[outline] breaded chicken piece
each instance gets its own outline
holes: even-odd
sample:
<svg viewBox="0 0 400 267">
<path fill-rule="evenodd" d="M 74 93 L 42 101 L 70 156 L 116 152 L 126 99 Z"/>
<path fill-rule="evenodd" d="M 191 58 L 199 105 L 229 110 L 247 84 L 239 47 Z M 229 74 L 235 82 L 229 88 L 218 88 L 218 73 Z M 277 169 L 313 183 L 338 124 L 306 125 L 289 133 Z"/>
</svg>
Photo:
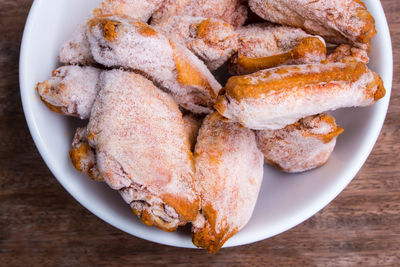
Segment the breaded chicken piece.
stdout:
<svg viewBox="0 0 400 267">
<path fill-rule="evenodd" d="M 374 18 L 368 11 L 364 3 L 360 0 L 321 0 L 317 1 L 313 0 L 249 0 L 249 5 L 252 11 L 261 17 L 269 21 L 285 25 L 301 28 L 310 33 L 319 35 L 325 38 L 326 41 L 339 44 L 348 43 L 365 50 L 369 49 L 371 40 L 376 33 Z"/>
<path fill-rule="evenodd" d="M 219 97 L 215 107 L 219 113 L 233 121 L 238 122 L 246 127 L 257 130 L 280 129 L 299 120 L 304 117 L 339 108 L 359 106 L 370 106 L 385 95 L 385 90 L 382 80 L 379 75 L 369 70 L 365 63 L 357 62 L 350 63 L 335 63 L 289 66 L 284 66 L 260 71 L 249 75 L 232 77 L 229 80 L 225 88 L 226 94 Z"/>
<path fill-rule="evenodd" d="M 140 75 L 120 70 L 111 70 L 101 74 L 101 90 L 95 102 L 87 129 L 86 138 L 90 147 L 96 155 L 96 164 L 100 175 L 111 188 L 119 191 L 126 202 L 130 204 L 133 211 L 146 225 L 155 226 L 166 231 L 174 231 L 178 227 L 194 220 L 200 208 L 194 181 L 194 165 L 193 158 L 181 113 L 178 106 L 174 101 L 171 96 L 155 87 L 153 83 Z"/>
<path fill-rule="evenodd" d="M 202 122 L 204 118 L 203 117 L 195 116 L 192 114 L 187 114 L 183 116 L 184 123 L 185 125 L 185 129 L 188 136 L 190 145 L 191 145 L 191 149 L 194 150 L 195 145 L 197 141 L 197 137 L 199 132 L 199 130 L 202 124 Z"/>
<path fill-rule="evenodd" d="M 104 0 L 99 7 L 95 9 L 89 17 L 90 20 L 96 17 L 108 15 L 121 15 L 142 21 L 147 22 L 155 11 L 161 6 L 163 0 Z M 87 37 L 87 24 L 83 23 L 77 27 L 77 28 L 71 36 L 63 45 L 60 52 L 59 57 L 60 62 L 66 64 L 92 65 L 96 64 L 91 54 L 90 47 Z"/>
<path fill-rule="evenodd" d="M 364 50 L 357 48 L 351 47 L 350 45 L 344 44 L 339 46 L 333 51 L 333 52 L 329 54 L 327 58 L 327 62 L 340 62 L 344 63 L 353 62 L 361 62 L 367 64 L 369 63 L 369 58 L 368 53 Z"/>
<path fill-rule="evenodd" d="M 104 179 L 100 174 L 97 166 L 96 159 L 96 154 L 94 149 L 90 147 L 87 138 L 87 127 L 82 127 L 77 129 L 72 143 L 72 147 L 70 151 L 69 150 L 69 155 L 73 165 L 78 171 L 83 173 L 90 177 L 92 180 L 99 181 L 103 181 Z"/>
<path fill-rule="evenodd" d="M 225 63 L 232 54 L 236 52 L 238 48 L 238 41 L 236 33 L 231 25 L 221 20 L 217 19 L 200 17 L 186 16 L 175 16 L 167 19 L 155 27 L 159 31 L 163 33 L 175 41 L 179 42 L 184 45 L 203 61 L 211 71 L 215 70 Z"/>
<path fill-rule="evenodd" d="M 317 115 L 311 116 L 302 119 L 297 122 L 279 130 L 269 130 L 257 131 L 257 140 L 259 147 L 263 153 L 266 162 L 286 172 L 294 173 L 298 172 L 302 172 L 319 167 L 327 162 L 335 146 L 337 137 L 343 132 L 342 128 L 336 125 L 335 119 L 328 114 L 321 114 Z"/>
<path fill-rule="evenodd" d="M 92 53 L 96 61 L 107 67 L 122 67 L 139 72 L 145 75 L 163 89 L 168 92 L 173 96 L 177 103 L 186 109 L 195 113 L 210 113 L 220 90 L 221 86 L 216 80 L 201 60 L 200 60 L 185 47 L 177 43 L 172 41 L 165 36 L 161 34 L 145 23 L 136 20 L 128 20 L 117 17 L 109 17 L 105 18 L 95 19 L 91 21 L 88 35 L 91 46 Z"/>
<path fill-rule="evenodd" d="M 237 30 L 239 41 L 239 51 L 230 59 L 229 70 L 231 74 L 246 74 L 269 68 L 275 67 L 280 65 L 284 65 L 318 63 L 326 59 L 326 46 L 325 42 L 321 37 L 310 35 L 300 29 L 291 27 L 268 24 L 253 24 L 241 28 Z"/>
<path fill-rule="evenodd" d="M 67 66 L 63 66 L 53 71 L 52 76 L 49 80 L 39 83 L 36 88 L 43 102 L 53 111 L 67 115 L 78 117 L 82 119 L 88 119 L 94 102 L 99 90 L 98 83 L 99 77 L 101 70 L 91 67 Z"/>
<path fill-rule="evenodd" d="M 216 112 L 206 117 L 200 130 L 195 150 L 196 182 L 200 195 L 202 211 L 198 218 L 193 224 L 193 242 L 196 246 L 204 248 L 212 253 L 216 253 L 226 241 L 246 225 L 252 214 L 259 192 L 263 176 L 263 156 L 257 147 L 256 140 L 254 132 L 235 123 L 231 123 Z"/>
<path fill-rule="evenodd" d="M 152 25 L 156 25 L 169 18 L 175 16 L 187 15 L 190 16 L 195 16 L 220 19 L 235 27 L 242 26 L 246 20 L 248 11 L 246 6 L 242 5 L 240 0 L 165 0 L 161 7 L 154 13 L 151 21 Z"/>
</svg>

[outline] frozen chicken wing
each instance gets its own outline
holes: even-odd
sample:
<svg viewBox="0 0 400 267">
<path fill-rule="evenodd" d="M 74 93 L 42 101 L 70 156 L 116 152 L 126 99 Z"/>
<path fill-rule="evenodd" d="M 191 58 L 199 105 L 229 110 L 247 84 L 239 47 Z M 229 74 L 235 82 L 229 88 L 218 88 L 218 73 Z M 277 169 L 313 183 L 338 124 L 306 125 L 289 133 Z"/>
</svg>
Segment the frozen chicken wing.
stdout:
<svg viewBox="0 0 400 267">
<path fill-rule="evenodd" d="M 278 130 L 269 130 L 257 131 L 257 140 L 259 147 L 264 155 L 265 161 L 283 171 L 293 173 L 302 172 L 319 167 L 326 163 L 332 153 L 335 146 L 337 137 L 343 132 L 342 128 L 336 125 L 335 119 L 328 114 L 321 114 L 317 115 L 311 116 L 302 119 L 295 123 Z"/>
<path fill-rule="evenodd" d="M 334 63 L 291 66 L 285 66 L 264 70 L 248 75 L 231 77 L 225 87 L 225 95 L 220 96 L 216 104 L 216 109 L 224 116 L 249 128 L 258 130 L 275 129 L 280 129 L 295 122 L 304 117 L 339 108 L 359 106 L 370 106 L 385 95 L 385 90 L 382 80 L 379 75 L 373 72 L 362 62 L 352 62 L 350 63 Z"/>
<path fill-rule="evenodd" d="M 108 15 L 118 15 L 133 18 L 145 22 L 149 20 L 155 10 L 159 8 L 163 1 L 164 0 L 104 0 L 91 14 L 88 19 L 92 19 L 96 17 L 100 17 Z M 66 64 L 95 65 L 96 63 L 90 51 L 90 45 L 87 36 L 87 24 L 85 23 L 79 25 L 67 41 L 63 45 L 60 51 L 59 58 L 60 62 Z"/>
<path fill-rule="evenodd" d="M 351 46 L 346 44 L 345 44 L 338 46 L 333 52 L 329 54 L 327 58 L 327 62 L 340 62 L 344 63 L 353 62 L 361 62 L 367 64 L 369 63 L 369 58 L 368 53 L 364 50 L 357 48 Z"/>
<path fill-rule="evenodd" d="M 275 67 L 281 65 L 303 64 L 314 63 L 319 63 L 326 59 L 326 45 L 324 40 L 320 37 L 311 35 L 298 28 L 268 24 L 253 24 L 241 28 L 237 30 L 239 41 L 239 46 L 238 53 L 231 58 L 229 64 L 229 71 L 233 74 L 246 74 L 269 68 Z"/>
<path fill-rule="evenodd" d="M 87 129 L 86 138 L 96 157 L 96 164 L 99 174 L 112 189 L 118 190 L 124 199 L 131 207 L 133 211 L 146 225 L 155 226 L 166 231 L 174 231 L 178 227 L 194 220 L 199 212 L 199 202 L 194 183 L 194 165 L 193 158 L 181 113 L 178 106 L 174 101 L 171 96 L 155 87 L 153 83 L 140 75 L 120 70 L 113 70 L 102 73 L 101 78 L 101 90 L 95 102 Z"/>
<path fill-rule="evenodd" d="M 160 8 L 161 5 L 164 0 L 104 0 L 100 5 L 100 6 L 93 11 L 93 17 L 99 16 L 110 15 L 121 15 L 125 16 L 145 22 L 149 20 L 155 11 Z"/>
<path fill-rule="evenodd" d="M 53 111 L 67 115 L 78 117 L 82 119 L 88 119 L 94 102 L 99 90 L 98 83 L 100 72 L 100 70 L 92 67 L 68 66 L 63 66 L 53 71 L 52 76 L 49 80 L 37 84 L 36 89 L 43 102 Z"/>
<path fill-rule="evenodd" d="M 156 29 L 168 36 L 175 41 L 179 42 L 184 45 L 203 61 L 211 71 L 215 70 L 225 63 L 233 53 L 237 51 L 238 45 L 237 35 L 232 26 L 224 21 L 217 19 L 200 17 L 186 16 L 175 16 L 167 19 L 156 26 Z"/>
<path fill-rule="evenodd" d="M 201 201 L 202 212 L 193 224 L 193 243 L 197 246 L 207 249 L 212 253 L 216 253 L 226 241 L 246 225 L 252 214 L 259 192 L 263 176 L 263 156 L 257 147 L 256 140 L 254 132 L 236 123 L 229 122 L 216 112 L 206 117 L 200 130 L 195 150 L 196 182 Z"/>
<path fill-rule="evenodd" d="M 87 35 L 87 26 L 85 23 L 80 25 L 76 28 L 72 34 L 62 46 L 58 57 L 59 61 L 64 64 L 79 65 L 95 65 L 96 63 L 92 55 L 90 50 L 90 46 Z"/>
<path fill-rule="evenodd" d="M 214 104 L 221 86 L 216 80 L 201 60 L 179 43 L 174 42 L 145 23 L 135 20 L 128 20 L 118 17 L 107 17 L 95 19 L 90 22 L 89 35 L 88 33 L 92 53 L 96 61 L 108 67 L 121 67 L 139 72 L 143 74 L 173 96 L 177 103 L 186 109 L 195 113 L 210 113 Z"/>
<path fill-rule="evenodd" d="M 186 15 L 220 19 L 230 24 L 235 27 L 243 25 L 247 18 L 247 7 L 241 4 L 241 0 L 165 0 L 161 6 L 153 15 L 151 23 L 154 25 L 158 24 L 167 19 L 174 16 Z"/>
<path fill-rule="evenodd" d="M 368 11 L 364 3 L 360 0 L 321 0 L 317 1 L 311 0 L 249 0 L 249 5 L 252 11 L 264 19 L 275 23 L 302 28 L 312 34 L 316 34 L 324 37 L 326 41 L 339 44 L 348 43 L 365 50 L 369 49 L 371 40 L 376 33 L 374 18 Z"/>
<path fill-rule="evenodd" d="M 87 138 L 87 127 L 82 127 L 77 129 L 72 143 L 72 147 L 69 153 L 70 158 L 74 167 L 80 172 L 85 174 L 93 180 L 98 181 L 103 181 L 103 179 L 99 172 L 97 165 L 96 158 L 96 154 L 94 148 L 90 147 Z"/>
</svg>

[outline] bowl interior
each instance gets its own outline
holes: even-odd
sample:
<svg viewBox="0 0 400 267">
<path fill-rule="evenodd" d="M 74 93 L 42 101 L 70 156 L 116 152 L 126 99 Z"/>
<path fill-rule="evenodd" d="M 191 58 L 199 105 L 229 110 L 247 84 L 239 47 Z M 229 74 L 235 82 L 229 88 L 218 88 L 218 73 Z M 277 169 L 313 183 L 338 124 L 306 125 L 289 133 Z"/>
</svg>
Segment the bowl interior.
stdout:
<svg viewBox="0 0 400 267">
<path fill-rule="evenodd" d="M 52 70 L 58 66 L 57 55 L 61 46 L 79 23 L 83 22 L 91 10 L 101 1 L 97 0 L 36 0 L 33 5 L 26 26 L 21 50 L 20 67 L 20 75 L 21 95 L 26 118 L 33 138 L 44 160 L 55 176 L 71 195 L 98 217 L 118 228 L 135 236 L 158 243 L 182 247 L 193 247 L 190 235 L 186 229 L 173 233 L 168 233 L 142 225 L 121 198 L 118 193 L 108 188 L 106 184 L 94 182 L 76 171 L 71 164 L 68 155 L 75 128 L 86 123 L 79 120 L 58 115 L 48 110 L 40 100 L 34 89 L 37 82 L 48 79 Z M 372 44 L 370 67 L 382 76 L 388 94 L 374 106 L 365 108 L 339 110 L 332 113 L 346 132 L 339 137 L 334 153 L 326 165 L 316 170 L 296 175 L 282 173 L 269 166 L 264 167 L 265 173 L 261 192 L 252 218 L 246 227 L 226 243 L 225 247 L 247 244 L 273 236 L 289 229 L 305 220 L 320 210 L 339 194 L 355 175 L 364 163 L 377 139 L 386 115 L 390 96 L 393 69 L 391 41 L 384 13 L 379 0 L 366 0 L 365 2 L 376 20 L 378 34 Z"/>
</svg>

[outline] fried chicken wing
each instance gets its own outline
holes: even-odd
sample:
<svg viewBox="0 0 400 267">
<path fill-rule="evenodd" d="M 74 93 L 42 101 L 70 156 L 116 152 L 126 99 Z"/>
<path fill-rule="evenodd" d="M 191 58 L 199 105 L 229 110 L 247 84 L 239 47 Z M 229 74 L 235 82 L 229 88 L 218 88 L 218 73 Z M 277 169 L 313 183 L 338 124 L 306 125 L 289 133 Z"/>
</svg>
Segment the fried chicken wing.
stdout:
<svg viewBox="0 0 400 267">
<path fill-rule="evenodd" d="M 53 111 L 60 113 L 85 119 L 89 118 L 92 107 L 99 90 L 98 84 L 99 77 L 101 70 L 91 67 L 67 66 L 63 66 L 53 71 L 52 76 L 49 80 L 39 83 L 36 88 L 43 102 Z"/>
<path fill-rule="evenodd" d="M 216 80 L 201 60 L 200 60 L 185 47 L 172 41 L 148 25 L 142 22 L 133 20 L 126 20 L 118 17 L 97 18 L 90 22 L 90 27 L 88 35 L 91 46 L 92 53 L 96 61 L 108 67 L 122 67 L 140 72 L 150 79 L 167 92 L 171 93 L 177 103 L 186 109 L 195 113 L 210 113 L 221 86 Z"/>
<path fill-rule="evenodd" d="M 221 19 L 235 27 L 243 25 L 247 18 L 247 7 L 241 4 L 241 0 L 165 0 L 161 7 L 153 14 L 151 23 L 154 25 L 158 24 L 170 17 L 184 15 Z"/>
<path fill-rule="evenodd" d="M 329 54 L 327 58 L 327 62 L 340 62 L 344 63 L 353 62 L 361 62 L 367 64 L 369 63 L 369 58 L 368 53 L 364 50 L 352 47 L 349 45 L 344 44 L 339 46 L 333 51 L 333 52 Z"/>
<path fill-rule="evenodd" d="M 211 71 L 215 70 L 225 63 L 232 54 L 238 50 L 238 44 L 237 35 L 232 26 L 224 21 L 218 19 L 198 17 L 188 16 L 175 16 L 167 19 L 156 26 L 156 29 L 178 42 L 184 45 L 203 61 Z"/>
<path fill-rule="evenodd" d="M 311 116 L 302 119 L 295 123 L 278 130 L 269 130 L 257 131 L 257 140 L 259 147 L 264 155 L 266 162 L 284 171 L 293 173 L 298 172 L 302 172 L 319 167 L 327 162 L 335 146 L 337 137 L 343 132 L 342 128 L 336 125 L 335 119 L 328 114 L 321 114 L 317 115 Z"/>
<path fill-rule="evenodd" d="M 196 181 L 201 201 L 202 212 L 193 224 L 193 243 L 197 246 L 207 249 L 212 253 L 216 253 L 226 241 L 246 225 L 252 214 L 259 192 L 263 176 L 263 156 L 257 147 L 256 140 L 254 132 L 235 123 L 231 123 L 216 112 L 207 116 L 200 130 L 195 150 Z"/>
<path fill-rule="evenodd" d="M 194 116 L 193 114 L 187 114 L 183 116 L 184 123 L 186 132 L 189 139 L 189 142 L 191 146 L 192 150 L 193 150 L 197 141 L 197 136 L 203 120 L 203 117 Z"/>
<path fill-rule="evenodd" d="M 364 3 L 360 0 L 318 0 L 320 1 L 309 0 L 249 0 L 249 5 L 252 11 L 261 17 L 269 21 L 285 25 L 301 28 L 310 33 L 319 35 L 325 38 L 328 42 L 340 44 L 345 43 L 349 43 L 357 47 L 365 50 L 369 49 L 371 40 L 376 33 L 374 18 L 368 11 Z"/>
<path fill-rule="evenodd" d="M 147 22 L 155 11 L 161 6 L 163 0 L 104 0 L 100 5 L 100 6 L 93 11 L 89 18 L 90 19 L 101 16 L 112 15 L 120 15 L 145 22 Z M 94 65 L 96 63 L 91 53 L 87 35 L 87 26 L 85 22 L 77 27 L 71 36 L 63 45 L 60 51 L 59 58 L 60 62 L 66 64 Z"/>
<path fill-rule="evenodd" d="M 246 74 L 269 68 L 275 67 L 281 65 L 303 64 L 314 63 L 319 63 L 326 59 L 326 48 L 325 41 L 320 37 L 307 34 L 303 30 L 296 28 L 267 24 L 253 24 L 241 28 L 237 30 L 239 41 L 239 51 L 230 59 L 229 70 L 231 74 Z"/>
<path fill-rule="evenodd" d="M 97 166 L 99 174 L 112 189 L 118 190 L 126 202 L 130 204 L 133 211 L 146 225 L 155 226 L 166 231 L 174 231 L 178 227 L 194 220 L 199 212 L 199 201 L 194 182 L 194 166 L 193 157 L 185 130 L 181 112 L 171 96 L 155 87 L 153 83 L 140 75 L 120 70 L 112 70 L 101 73 L 101 90 L 95 102 L 84 139 L 79 132 L 70 154 L 75 166 L 87 173 L 88 166 Z M 87 139 L 89 146 L 78 151 L 82 145 Z M 91 153 L 95 154 L 95 161 Z"/>
<path fill-rule="evenodd" d="M 386 95 L 382 80 L 379 75 L 369 70 L 365 63 L 358 62 L 349 63 L 334 63 L 291 66 L 283 66 L 258 72 L 248 75 L 231 77 L 225 87 L 226 94 L 219 97 L 215 108 L 224 116 L 249 128 L 258 130 L 275 129 L 280 129 L 305 117 L 327 111 L 345 107 L 364 106 L 371 105 Z"/>
</svg>

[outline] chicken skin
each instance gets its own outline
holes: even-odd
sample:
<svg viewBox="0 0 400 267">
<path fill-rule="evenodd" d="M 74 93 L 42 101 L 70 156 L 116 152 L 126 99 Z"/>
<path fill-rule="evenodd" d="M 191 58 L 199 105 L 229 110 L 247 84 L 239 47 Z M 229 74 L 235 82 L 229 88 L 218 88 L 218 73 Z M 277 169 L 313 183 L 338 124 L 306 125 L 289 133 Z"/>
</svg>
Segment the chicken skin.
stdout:
<svg viewBox="0 0 400 267">
<path fill-rule="evenodd" d="M 159 8 L 164 0 L 104 0 L 91 14 L 88 19 L 109 15 L 118 15 L 128 17 L 142 21 L 147 22 L 155 11 Z M 66 64 L 95 65 L 96 63 L 91 54 L 89 42 L 87 36 L 87 26 L 85 22 L 77 27 L 71 36 L 63 45 L 60 51 L 59 58 L 60 62 Z"/>
<path fill-rule="evenodd" d="M 82 119 L 88 119 L 94 102 L 99 90 L 98 83 L 101 70 L 92 67 L 64 66 L 53 71 L 52 76 L 49 80 L 39 83 L 36 88 L 43 102 L 53 111 L 67 115 L 78 117 Z"/>
<path fill-rule="evenodd" d="M 204 118 L 204 117 L 195 116 L 192 114 L 187 114 L 183 116 L 183 117 L 185 128 L 192 150 L 194 150 L 195 145 L 197 141 L 197 137 Z"/>
<path fill-rule="evenodd" d="M 256 140 L 254 132 L 235 123 L 231 123 L 216 112 L 206 117 L 200 130 L 195 150 L 196 182 L 201 201 L 202 212 L 193 224 L 193 243 L 197 246 L 207 249 L 212 253 L 216 253 L 226 241 L 246 225 L 252 215 L 262 182 L 263 174 L 263 156 L 257 147 Z"/>
<path fill-rule="evenodd" d="M 160 8 L 164 0 L 104 0 L 98 8 L 93 11 L 93 17 L 109 15 L 121 15 L 125 16 L 142 21 L 142 22 L 146 22 L 150 19 L 154 12 Z"/>
<path fill-rule="evenodd" d="M 219 113 L 235 122 L 239 122 L 244 126 L 255 130 L 280 129 L 305 117 L 327 111 L 345 107 L 368 106 L 373 104 L 385 95 L 385 90 L 382 80 L 379 75 L 373 72 L 362 62 L 352 62 L 348 63 L 335 63 L 289 66 L 285 66 L 264 70 L 248 75 L 231 77 L 225 87 L 226 94 L 220 96 L 215 106 Z"/>
<path fill-rule="evenodd" d="M 303 64 L 314 63 L 319 63 L 326 59 L 326 48 L 325 41 L 320 37 L 307 34 L 303 30 L 296 28 L 267 24 L 253 24 L 241 28 L 237 30 L 239 41 L 239 51 L 230 59 L 229 70 L 230 74 L 247 74 L 264 69 L 275 67 L 281 65 Z"/>
<path fill-rule="evenodd" d="M 72 147 L 69 153 L 70 158 L 74 167 L 80 172 L 89 176 L 92 180 L 99 181 L 104 181 L 103 177 L 100 174 L 97 165 L 96 157 L 96 153 L 94 149 L 90 146 L 87 137 L 87 127 L 82 127 L 77 129 L 72 143 Z"/>
<path fill-rule="evenodd" d="M 64 64 L 77 65 L 92 65 L 90 66 L 97 65 L 92 55 L 90 50 L 90 46 L 87 35 L 87 26 L 85 22 L 76 28 L 72 34 L 62 46 L 58 57 L 59 61 Z"/>
<path fill-rule="evenodd" d="M 117 17 L 96 18 L 90 22 L 88 35 L 91 46 L 92 53 L 96 61 L 107 67 L 121 67 L 140 72 L 150 79 L 158 86 L 172 95 L 177 103 L 186 109 L 194 113 L 210 113 L 215 102 L 221 86 L 216 80 L 201 60 L 200 60 L 186 48 L 178 43 L 176 43 L 156 31 L 155 29 L 144 23 L 136 20 L 128 20 Z"/>
<path fill-rule="evenodd" d="M 199 202 L 194 183 L 194 163 L 181 112 L 172 97 L 155 87 L 153 83 L 140 75 L 120 70 L 104 71 L 100 78 L 101 90 L 93 107 L 87 130 L 82 129 L 78 130 L 70 155 L 74 166 L 96 180 L 104 180 L 113 190 L 118 190 L 124 199 L 131 207 L 133 211 L 146 225 L 155 226 L 166 231 L 174 231 L 179 226 L 195 220 L 199 210 Z M 94 177 L 90 175 L 90 169 L 95 173 Z"/>
<path fill-rule="evenodd" d="M 333 52 L 329 54 L 327 58 L 327 62 L 339 62 L 343 63 L 354 62 L 361 62 L 367 64 L 369 63 L 369 58 L 368 53 L 364 50 L 350 46 L 350 45 L 343 44 L 343 45 L 338 46 Z"/>
<path fill-rule="evenodd" d="M 153 14 L 151 25 L 156 25 L 169 18 L 175 16 L 186 15 L 220 19 L 235 27 L 243 25 L 247 18 L 247 7 L 241 4 L 241 0 L 165 0 L 160 8 Z"/>
<path fill-rule="evenodd" d="M 249 5 L 252 11 L 264 19 L 279 24 L 301 28 L 310 33 L 322 36 L 327 42 L 339 44 L 347 43 L 362 49 L 368 50 L 370 46 L 370 42 L 376 33 L 374 18 L 368 11 L 364 3 L 360 0 L 321 0 L 317 1 L 313 0 L 249 0 Z"/>
<path fill-rule="evenodd" d="M 302 119 L 295 123 L 278 130 L 269 130 L 257 131 L 257 139 L 258 145 L 264 155 L 265 161 L 283 171 L 293 173 L 307 171 L 321 166 L 327 162 L 336 144 L 337 136 L 343 132 L 342 128 L 336 125 L 335 119 L 328 114 L 320 114 L 318 115 L 310 116 Z"/>
<path fill-rule="evenodd" d="M 69 153 L 73 166 L 79 171 L 89 176 L 92 180 L 99 181 L 103 181 L 103 177 L 99 173 L 96 162 L 96 155 L 94 149 L 90 147 L 88 142 L 87 135 L 87 127 L 82 127 L 77 129 L 72 144 L 72 148 Z M 197 139 L 198 133 L 202 123 L 203 118 L 189 114 L 183 116 L 184 125 L 191 149 L 193 152 Z"/>
<path fill-rule="evenodd" d="M 188 16 L 175 16 L 167 19 L 155 27 L 158 30 L 175 41 L 179 42 L 184 45 L 204 62 L 211 71 L 213 71 L 217 69 L 226 62 L 233 53 L 237 51 L 238 47 L 238 41 L 236 33 L 231 25 L 223 21 L 218 19 L 198 17 Z"/>
</svg>

